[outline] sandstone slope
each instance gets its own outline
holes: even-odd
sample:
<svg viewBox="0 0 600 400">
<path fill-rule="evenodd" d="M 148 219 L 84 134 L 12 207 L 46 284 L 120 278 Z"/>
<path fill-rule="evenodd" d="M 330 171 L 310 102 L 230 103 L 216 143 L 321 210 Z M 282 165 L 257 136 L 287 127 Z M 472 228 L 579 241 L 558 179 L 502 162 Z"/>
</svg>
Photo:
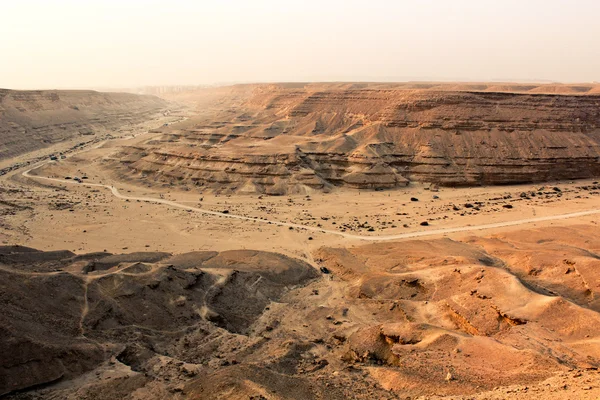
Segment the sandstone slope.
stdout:
<svg viewBox="0 0 600 400">
<path fill-rule="evenodd" d="M 349 362 L 368 368 L 370 373 L 382 386 L 399 394 L 416 395 L 429 394 L 462 396 L 503 386 L 520 385 L 520 389 L 549 378 L 555 374 L 576 370 L 596 370 L 600 365 L 597 325 L 600 321 L 599 309 L 596 304 L 600 242 L 591 238 L 598 228 L 578 227 L 522 231 L 488 238 L 471 238 L 461 242 L 445 239 L 368 245 L 349 249 L 323 248 L 318 255 L 320 262 L 349 284 L 347 296 L 354 299 L 353 304 L 369 304 L 373 321 L 360 323 L 343 335 L 347 352 L 343 356 Z M 333 313 L 334 318 L 344 320 L 342 315 Z M 579 396 L 566 394 L 566 398 Z"/>
</svg>

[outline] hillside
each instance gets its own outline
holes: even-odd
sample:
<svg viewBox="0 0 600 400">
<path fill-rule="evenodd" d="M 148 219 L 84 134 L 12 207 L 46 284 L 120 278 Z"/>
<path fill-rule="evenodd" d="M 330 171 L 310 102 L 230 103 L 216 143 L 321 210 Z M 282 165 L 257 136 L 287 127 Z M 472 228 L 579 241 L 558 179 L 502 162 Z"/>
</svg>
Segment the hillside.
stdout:
<svg viewBox="0 0 600 400">
<path fill-rule="evenodd" d="M 599 243 L 593 224 L 567 227 L 521 230 L 489 237 L 450 238 L 342 247 L 323 247 L 314 253 L 316 268 L 298 259 L 264 251 L 196 251 L 174 255 L 164 252 L 105 253 L 75 254 L 69 251 L 42 251 L 20 246 L 0 246 L 0 298 L 3 302 L 0 349 L 5 360 L 0 371 L 0 394 L 14 400 L 49 399 L 159 398 L 256 399 L 389 399 L 446 396 L 461 399 L 513 398 L 595 399 L 600 392 L 597 369 L 600 365 L 597 325 L 600 321 L 597 285 Z"/>
<path fill-rule="evenodd" d="M 0 89 L 0 160 L 10 158 L 84 135 L 94 135 L 108 133 L 142 122 L 167 109 L 168 102 L 153 96 L 145 96 L 123 93 L 103 93 L 92 91 L 64 91 L 58 90 L 36 91 L 20 91 Z"/>
<path fill-rule="evenodd" d="M 241 192 L 279 194 L 331 189 L 337 186 L 365 189 L 394 188 L 416 181 L 452 186 L 526 183 L 600 176 L 600 96 L 596 86 L 489 84 L 282 84 L 244 85 L 199 91 L 197 96 L 179 94 L 178 98 L 201 107 L 205 98 L 220 99 L 213 106 L 214 112 L 162 130 L 163 136 L 124 150 L 114 158 L 123 175 L 145 181 L 159 181 L 222 192 Z"/>
</svg>

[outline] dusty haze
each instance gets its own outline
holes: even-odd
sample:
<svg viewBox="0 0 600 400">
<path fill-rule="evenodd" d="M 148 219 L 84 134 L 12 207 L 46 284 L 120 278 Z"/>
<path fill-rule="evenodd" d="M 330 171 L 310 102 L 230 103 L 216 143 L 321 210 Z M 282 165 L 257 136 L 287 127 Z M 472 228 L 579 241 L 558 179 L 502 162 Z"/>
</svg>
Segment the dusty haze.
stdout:
<svg viewBox="0 0 600 400">
<path fill-rule="evenodd" d="M 20 89 L 41 88 L 128 87 L 140 85 L 203 84 L 226 82 L 299 81 L 500 80 L 587 82 L 600 81 L 600 46 L 595 38 L 600 37 L 600 3 L 592 0 L 511 1 L 495 2 L 430 0 L 426 1 L 307 1 L 299 2 L 264 0 L 251 2 L 235 0 L 223 2 L 195 1 L 57 1 L 26 0 L 2 4 L 3 22 L 0 26 L 0 53 L 4 62 L 0 63 L 0 87 Z"/>
</svg>

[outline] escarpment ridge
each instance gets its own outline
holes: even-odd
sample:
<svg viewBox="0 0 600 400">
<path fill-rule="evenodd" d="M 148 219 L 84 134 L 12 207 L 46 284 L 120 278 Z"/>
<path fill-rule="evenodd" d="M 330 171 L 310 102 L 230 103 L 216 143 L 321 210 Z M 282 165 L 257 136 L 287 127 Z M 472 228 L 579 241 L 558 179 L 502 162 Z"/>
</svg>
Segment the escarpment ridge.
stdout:
<svg viewBox="0 0 600 400">
<path fill-rule="evenodd" d="M 427 182 L 450 186 L 511 184 L 594 177 L 600 175 L 600 93 L 595 86 L 536 85 L 496 85 L 356 84 L 267 84 L 233 86 L 228 93 L 221 88 L 219 106 L 212 114 L 199 116 L 181 124 L 162 128 L 155 132 L 162 133 L 143 144 L 124 149 L 113 158 L 123 174 L 141 180 L 174 183 L 219 192 L 284 194 L 347 187 L 359 189 L 380 189 L 401 187 L 412 181 Z"/>
<path fill-rule="evenodd" d="M 124 93 L 106 93 L 84 90 L 33 90 L 25 91 L 0 89 L 0 160 L 48 147 L 54 144 L 79 137 L 109 134 L 149 120 L 167 111 L 169 103 L 159 97 Z"/>
</svg>

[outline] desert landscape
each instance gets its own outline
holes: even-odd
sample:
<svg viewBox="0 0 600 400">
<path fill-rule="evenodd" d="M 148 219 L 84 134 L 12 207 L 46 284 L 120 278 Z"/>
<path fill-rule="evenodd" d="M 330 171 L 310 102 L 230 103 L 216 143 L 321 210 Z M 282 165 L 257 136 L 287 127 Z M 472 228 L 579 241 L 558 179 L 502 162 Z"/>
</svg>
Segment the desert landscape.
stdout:
<svg viewBox="0 0 600 400">
<path fill-rule="evenodd" d="M 600 84 L 450 83 L 446 82 L 245 84 L 166 90 L 154 95 L 88 91 L 0 91 L 0 355 L 0 397 L 10 399 L 505 399 L 597 399 L 600 395 L 600 230 Z"/>
</svg>

